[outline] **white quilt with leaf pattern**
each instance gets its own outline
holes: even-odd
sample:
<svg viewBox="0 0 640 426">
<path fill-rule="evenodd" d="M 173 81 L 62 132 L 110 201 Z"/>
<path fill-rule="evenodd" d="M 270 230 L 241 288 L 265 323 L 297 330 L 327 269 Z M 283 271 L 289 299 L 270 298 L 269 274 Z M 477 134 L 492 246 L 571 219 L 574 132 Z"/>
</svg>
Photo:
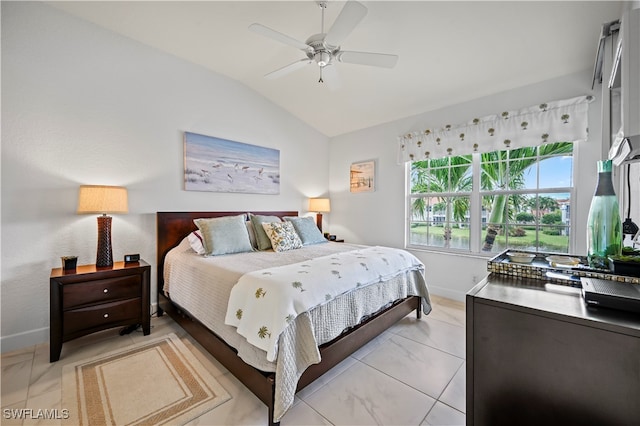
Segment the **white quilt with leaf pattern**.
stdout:
<svg viewBox="0 0 640 426">
<path fill-rule="evenodd" d="M 279 336 L 288 325 L 300 314 L 329 301 L 355 288 L 380 282 L 412 270 L 424 270 L 424 265 L 413 255 L 403 250 L 378 246 L 320 257 L 294 264 L 265 269 L 244 274 L 231 291 L 225 320 L 226 324 L 236 327 L 238 333 L 246 338 L 249 343 L 267 352 L 267 361 L 275 361 L 277 357 Z"/>
</svg>

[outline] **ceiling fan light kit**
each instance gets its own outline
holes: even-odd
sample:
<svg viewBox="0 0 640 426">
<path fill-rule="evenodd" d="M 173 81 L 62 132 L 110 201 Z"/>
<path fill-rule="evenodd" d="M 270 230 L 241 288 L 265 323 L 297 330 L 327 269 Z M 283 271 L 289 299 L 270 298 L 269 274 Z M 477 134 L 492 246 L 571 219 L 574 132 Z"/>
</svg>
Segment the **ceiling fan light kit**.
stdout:
<svg viewBox="0 0 640 426">
<path fill-rule="evenodd" d="M 251 24 L 248 29 L 261 35 L 302 50 L 307 57 L 266 74 L 264 78 L 273 79 L 278 78 L 299 69 L 308 64 L 314 63 L 320 68 L 320 77 L 319 82 L 326 82 L 323 78 L 323 69 L 325 73 L 326 81 L 330 89 L 338 88 L 338 76 L 333 65 L 337 62 L 388 68 L 393 68 L 397 62 L 398 55 L 366 52 L 342 51 L 340 44 L 355 28 L 367 14 L 367 8 L 354 0 L 349 0 L 345 5 L 328 32 L 324 33 L 324 9 L 328 6 L 326 1 L 316 1 L 322 11 L 321 24 L 321 32 L 311 36 L 303 43 L 289 36 L 257 23 Z"/>
<path fill-rule="evenodd" d="M 314 52 L 313 59 L 320 67 L 324 67 L 328 65 L 331 61 L 331 55 L 329 52 L 325 51 L 319 51 L 315 53 Z"/>
</svg>

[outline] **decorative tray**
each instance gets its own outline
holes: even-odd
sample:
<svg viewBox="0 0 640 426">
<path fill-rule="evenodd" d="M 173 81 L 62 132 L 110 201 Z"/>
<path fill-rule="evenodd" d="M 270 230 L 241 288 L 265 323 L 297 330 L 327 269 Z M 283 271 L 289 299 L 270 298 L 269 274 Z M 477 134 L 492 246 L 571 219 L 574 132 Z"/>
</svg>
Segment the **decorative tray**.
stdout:
<svg viewBox="0 0 640 426">
<path fill-rule="evenodd" d="M 523 250 L 507 249 L 488 261 L 487 268 L 489 272 L 523 278 L 529 278 L 567 285 L 579 285 L 581 277 L 588 277 L 640 284 L 640 277 L 636 277 L 617 274 L 609 270 L 589 268 L 585 256 L 569 255 L 560 253 L 539 253 Z M 513 261 L 512 259 L 520 260 L 522 261 Z"/>
</svg>

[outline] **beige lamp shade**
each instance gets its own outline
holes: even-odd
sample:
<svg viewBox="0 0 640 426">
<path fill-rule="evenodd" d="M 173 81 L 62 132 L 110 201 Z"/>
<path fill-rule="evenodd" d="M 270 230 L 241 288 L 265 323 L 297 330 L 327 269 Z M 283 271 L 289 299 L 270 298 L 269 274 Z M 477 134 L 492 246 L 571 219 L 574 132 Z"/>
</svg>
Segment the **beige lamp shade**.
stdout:
<svg viewBox="0 0 640 426">
<path fill-rule="evenodd" d="M 312 198 L 310 199 L 309 200 L 309 211 L 316 212 L 330 212 L 330 199 L 326 198 Z"/>
<path fill-rule="evenodd" d="M 95 213 L 99 214 L 114 213 L 128 213 L 128 202 L 127 191 L 126 187 L 112 186 L 86 185 L 81 185 L 79 189 L 78 205 L 77 210 L 77 214 L 86 214 Z"/>
</svg>

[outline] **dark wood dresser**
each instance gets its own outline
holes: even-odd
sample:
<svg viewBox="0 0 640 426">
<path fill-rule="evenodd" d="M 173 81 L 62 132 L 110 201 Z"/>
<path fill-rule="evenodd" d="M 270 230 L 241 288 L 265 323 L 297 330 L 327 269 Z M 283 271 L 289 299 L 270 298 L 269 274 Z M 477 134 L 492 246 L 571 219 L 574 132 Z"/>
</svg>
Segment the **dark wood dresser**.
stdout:
<svg viewBox="0 0 640 426">
<path fill-rule="evenodd" d="M 467 425 L 635 425 L 640 424 L 640 314 L 601 308 L 586 308 L 579 289 L 534 279 L 519 278 L 493 273 L 474 287 L 466 296 L 467 409 L 466 413 Z"/>
<path fill-rule="evenodd" d="M 50 363 L 59 360 L 63 343 L 88 334 L 114 327 L 141 324 L 145 335 L 150 334 L 150 265 L 141 260 L 133 263 L 115 262 L 113 266 L 105 267 L 97 267 L 93 265 L 79 265 L 76 270 L 66 271 L 59 268 L 52 269 L 50 279 Z"/>
</svg>

